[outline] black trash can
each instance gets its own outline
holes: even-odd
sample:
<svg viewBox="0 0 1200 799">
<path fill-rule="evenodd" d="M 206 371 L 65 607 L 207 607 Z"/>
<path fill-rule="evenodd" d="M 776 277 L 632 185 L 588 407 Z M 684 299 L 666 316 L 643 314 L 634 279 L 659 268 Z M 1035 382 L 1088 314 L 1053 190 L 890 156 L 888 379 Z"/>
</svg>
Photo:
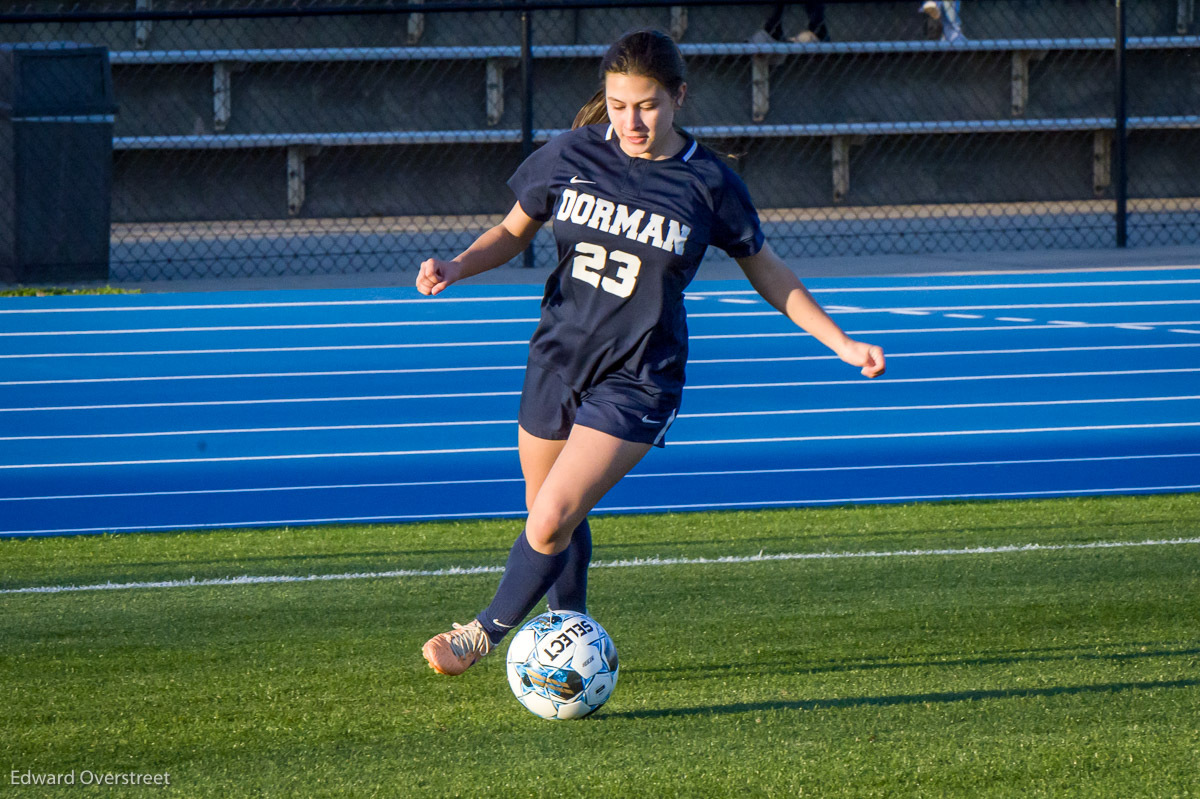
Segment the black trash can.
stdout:
<svg viewBox="0 0 1200 799">
<path fill-rule="evenodd" d="M 65 42 L 19 44 L 0 44 L 0 279 L 10 282 L 108 280 L 112 174 L 112 145 L 115 105 L 107 48 Z"/>
</svg>

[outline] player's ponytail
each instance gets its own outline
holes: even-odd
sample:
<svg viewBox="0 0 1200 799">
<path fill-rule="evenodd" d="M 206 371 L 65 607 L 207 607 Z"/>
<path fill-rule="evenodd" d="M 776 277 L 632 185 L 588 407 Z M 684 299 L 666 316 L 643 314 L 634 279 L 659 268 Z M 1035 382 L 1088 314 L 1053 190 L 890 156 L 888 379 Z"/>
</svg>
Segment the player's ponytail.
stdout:
<svg viewBox="0 0 1200 799">
<path fill-rule="evenodd" d="M 640 29 L 625 34 L 609 48 L 601 62 L 600 73 L 601 88 L 579 111 L 573 123 L 573 128 L 606 122 L 608 118 L 604 82 L 607 75 L 611 73 L 649 77 L 662 85 L 672 97 L 677 97 L 680 89 L 686 80 L 686 65 L 678 47 L 668 34 L 655 29 Z"/>
<path fill-rule="evenodd" d="M 599 124 L 608 120 L 605 89 L 602 87 L 578 112 L 573 122 L 572 129 L 594 124 Z"/>
</svg>

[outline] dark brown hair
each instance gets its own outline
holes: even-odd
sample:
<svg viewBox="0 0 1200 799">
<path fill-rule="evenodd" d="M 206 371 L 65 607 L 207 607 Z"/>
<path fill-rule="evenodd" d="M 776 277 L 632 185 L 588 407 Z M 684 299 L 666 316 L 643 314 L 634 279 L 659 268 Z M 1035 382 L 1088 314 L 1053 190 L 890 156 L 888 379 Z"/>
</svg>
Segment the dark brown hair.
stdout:
<svg viewBox="0 0 1200 799">
<path fill-rule="evenodd" d="M 640 29 L 625 34 L 610 46 L 602 60 L 599 72 L 601 87 L 576 115 L 572 128 L 601 123 L 608 120 L 604 82 L 607 75 L 611 73 L 642 76 L 650 78 L 661 84 L 672 97 L 676 97 L 686 78 L 685 62 L 675 42 L 664 32 L 654 29 Z"/>
</svg>

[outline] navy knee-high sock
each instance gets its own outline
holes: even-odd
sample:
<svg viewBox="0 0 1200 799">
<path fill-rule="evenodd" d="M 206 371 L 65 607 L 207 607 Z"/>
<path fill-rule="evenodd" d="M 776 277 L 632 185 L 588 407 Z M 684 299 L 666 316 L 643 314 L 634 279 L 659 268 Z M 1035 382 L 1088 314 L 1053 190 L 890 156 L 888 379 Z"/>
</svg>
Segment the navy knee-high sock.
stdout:
<svg viewBox="0 0 1200 799">
<path fill-rule="evenodd" d="M 546 595 L 549 608 L 553 610 L 570 610 L 586 613 L 587 574 L 592 554 L 592 538 L 589 524 L 586 517 L 573 532 L 571 543 L 567 550 L 568 560 L 558 580 L 551 586 Z"/>
<path fill-rule="evenodd" d="M 552 555 L 541 554 L 531 547 L 523 530 L 510 551 L 502 579 L 491 603 L 477 618 L 494 644 L 498 643 L 508 631 L 519 624 L 560 576 L 569 558 L 568 550 Z"/>
</svg>

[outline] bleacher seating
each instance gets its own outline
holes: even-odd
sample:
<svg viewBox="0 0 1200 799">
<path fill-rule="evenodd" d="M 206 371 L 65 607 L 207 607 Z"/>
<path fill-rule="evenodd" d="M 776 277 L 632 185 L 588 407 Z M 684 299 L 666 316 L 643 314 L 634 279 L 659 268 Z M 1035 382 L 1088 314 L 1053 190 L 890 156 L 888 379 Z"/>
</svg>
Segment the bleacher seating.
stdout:
<svg viewBox="0 0 1200 799">
<path fill-rule="evenodd" d="M 496 30 L 466 32 L 463 14 L 414 14 L 287 25 L 190 26 L 174 22 L 106 25 L 119 104 L 114 145 L 118 160 L 114 217 L 122 221 L 226 218 L 232 213 L 245 217 L 494 213 L 509 201 L 502 179 L 519 163 L 521 146 L 518 25 L 512 12 L 487 17 Z M 685 123 L 697 136 L 744 155 L 738 166 L 750 178 L 792 175 L 800 189 L 790 196 L 776 186 L 759 193 L 760 203 L 786 206 L 859 202 L 851 172 L 867 168 L 851 152 L 872 151 L 870 168 L 890 175 L 890 184 L 871 183 L 870 203 L 902 203 L 957 196 L 962 174 L 936 171 L 878 144 L 879 140 L 987 136 L 1000 143 L 978 155 L 981 174 L 1002 169 L 998 160 L 1012 155 L 1014 136 L 1040 153 L 1058 186 L 1034 186 L 1029 197 L 1100 196 L 1109 190 L 1113 119 L 1111 15 L 1071 13 L 1045 13 L 1034 28 L 1051 36 L 1004 38 L 1013 23 L 996 2 L 971 5 L 970 40 L 958 45 L 912 38 L 914 9 L 902 3 L 855 6 L 835 24 L 836 41 L 816 44 L 749 44 L 745 34 L 761 23 L 743 10 L 716 7 L 576 10 L 536 16 L 534 143 L 561 131 L 596 85 L 595 65 L 608 40 L 633 24 L 658 24 L 682 40 L 694 86 Z M 1131 87 L 1151 87 L 1130 97 L 1130 135 L 1200 129 L 1199 36 L 1193 34 L 1193 0 L 1159 0 L 1141 20 L 1142 31 L 1127 40 Z M 970 198 L 979 202 L 1011 200 L 1013 192 L 980 180 Z M 1045 178 L 1034 157 L 1026 178 L 1032 186 Z M 402 165 L 376 166 L 400 148 Z M 376 94 L 355 94 L 354 88 L 369 85 Z M 924 170 L 920 180 L 909 179 L 908 169 Z M 405 43 L 362 47 L 373 40 Z M 397 183 L 420 190 L 395 191 Z"/>
<path fill-rule="evenodd" d="M 954 45 L 933 41 L 840 42 L 817 44 L 692 43 L 680 47 L 692 64 L 719 58 L 722 70 L 743 73 L 736 60 L 748 61 L 749 79 L 742 88 L 745 121 L 739 124 L 701 124 L 690 128 L 704 139 L 830 138 L 830 183 L 834 202 L 845 200 L 850 190 L 849 147 L 870 136 L 970 134 L 975 133 L 1086 132 L 1095 136 L 1092 181 L 1093 192 L 1100 193 L 1111 183 L 1107 161 L 1115 119 L 1098 107 L 1083 115 L 1027 116 L 1031 87 L 1030 66 L 1050 53 L 1110 53 L 1116 44 L 1112 38 L 1082 38 L 973 40 Z M 236 73 L 248 65 L 429 62 L 483 63 L 483 84 L 474 93 L 484 101 L 476 116 L 495 126 L 504 119 L 505 72 L 515 66 L 520 56 L 519 46 L 495 46 L 116 51 L 110 55 L 114 68 L 171 65 L 201 65 L 212 70 L 212 133 L 118 135 L 113 143 L 117 151 L 280 149 L 286 151 L 285 174 L 289 214 L 301 214 L 306 193 L 306 159 L 321 148 L 432 145 L 516 145 L 522 141 L 521 129 L 510 127 L 351 130 L 283 130 L 255 132 L 226 132 L 233 118 Z M 915 59 L 948 58 L 989 53 L 991 68 L 1004 70 L 1005 97 L 993 97 L 990 106 L 1006 108 L 1006 115 L 972 119 L 949 118 L 839 122 L 772 122 L 771 72 L 781 59 L 847 59 L 875 56 Z M 558 68 L 557 62 L 585 62 L 590 66 L 603 54 L 603 45 L 550 45 L 531 48 L 536 66 L 556 76 L 572 72 Z M 1142 114 L 1129 119 L 1129 130 L 1200 128 L 1200 115 L 1193 113 Z M 1126 42 L 1129 52 L 1193 51 L 1200 47 L 1200 36 L 1135 37 Z M 544 141 L 562 128 L 538 128 L 533 135 L 536 142 Z M 585 98 L 591 85 L 580 82 L 573 95 Z"/>
</svg>

